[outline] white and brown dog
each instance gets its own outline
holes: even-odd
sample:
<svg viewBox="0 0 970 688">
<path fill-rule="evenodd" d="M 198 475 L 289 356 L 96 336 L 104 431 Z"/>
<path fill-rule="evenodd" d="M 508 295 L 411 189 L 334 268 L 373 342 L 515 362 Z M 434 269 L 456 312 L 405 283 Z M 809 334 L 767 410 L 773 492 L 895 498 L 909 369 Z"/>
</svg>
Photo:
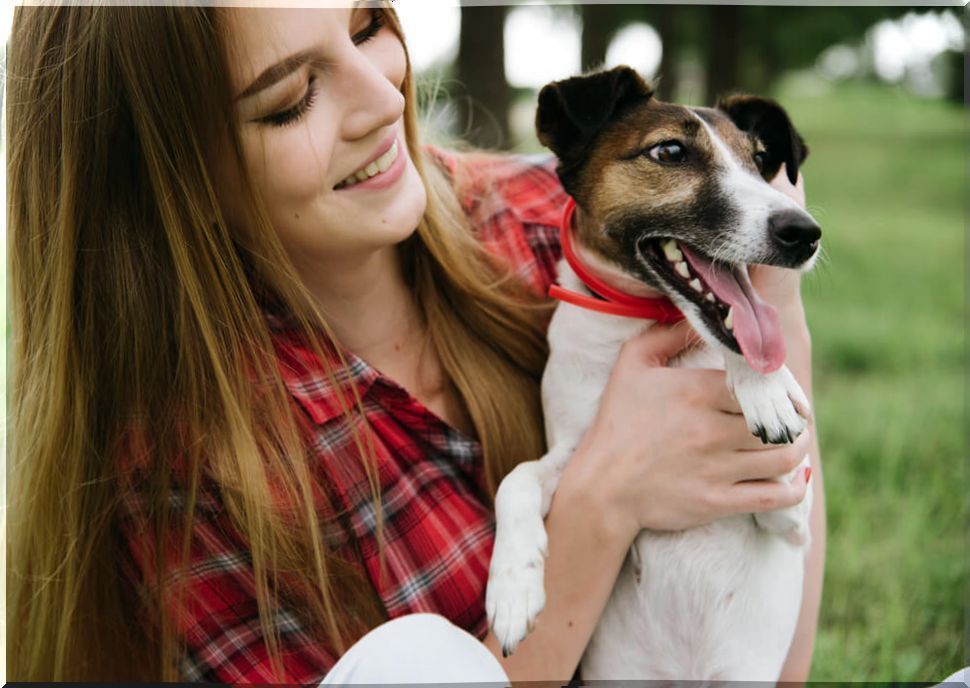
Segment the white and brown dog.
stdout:
<svg viewBox="0 0 970 688">
<path fill-rule="evenodd" d="M 749 96 L 734 96 L 709 109 L 658 102 L 648 85 L 629 67 L 618 68 L 549 84 L 540 93 L 536 122 L 539 139 L 558 156 L 558 176 L 576 204 L 564 213 L 564 260 L 560 265 L 561 302 L 549 327 L 550 356 L 541 385 L 549 452 L 539 460 L 522 463 L 503 480 L 495 499 L 497 530 L 486 601 L 490 624 L 507 654 L 524 638 L 544 605 L 543 573 L 546 538 L 543 521 L 563 468 L 591 422 L 622 344 L 658 320 L 670 319 L 670 310 L 631 296 L 648 288 L 666 295 L 709 346 L 682 356 L 677 365 L 726 368 L 727 383 L 738 401 L 751 432 L 767 443 L 789 443 L 806 428 L 810 404 L 784 363 L 785 347 L 778 315 L 752 288 L 747 266 L 756 263 L 808 270 L 817 257 L 821 230 L 808 213 L 767 183 L 784 165 L 793 184 L 807 149 L 782 108 L 771 100 Z M 581 663 L 583 679 L 777 680 L 793 636 L 800 606 L 811 497 L 794 507 L 756 515 L 737 515 L 679 533 L 643 531 L 636 539 Z M 582 307 L 582 299 L 610 300 L 606 313 Z"/>
</svg>

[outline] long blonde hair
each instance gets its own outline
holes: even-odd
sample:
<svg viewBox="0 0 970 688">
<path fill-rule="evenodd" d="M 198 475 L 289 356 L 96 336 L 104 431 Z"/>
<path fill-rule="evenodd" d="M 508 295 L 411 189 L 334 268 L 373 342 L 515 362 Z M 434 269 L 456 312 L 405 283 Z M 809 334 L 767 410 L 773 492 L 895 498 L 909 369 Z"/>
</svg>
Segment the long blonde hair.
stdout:
<svg viewBox="0 0 970 688">
<path fill-rule="evenodd" d="M 239 237 L 222 218 L 207 163 L 215 144 L 226 141 L 244 172 L 225 65 L 226 39 L 218 11 L 199 7 L 18 7 L 9 51 L 7 112 L 12 358 L 8 557 L 8 678 L 12 680 L 178 680 L 179 641 L 173 629 L 169 582 L 180 578 L 164 563 L 165 544 L 175 531 L 185 558 L 201 481 L 215 480 L 225 510 L 251 549 L 261 627 L 279 673 L 279 638 L 270 618 L 281 596 L 298 595 L 313 632 L 338 652 L 384 616 L 371 585 L 326 546 L 323 531 L 328 524 L 301 435 L 282 381 L 262 307 L 266 294 L 292 314 L 304 338 L 320 352 L 330 345 L 329 329 L 297 277 L 248 179 L 242 190 L 260 230 Z M 427 212 L 400 252 L 432 342 L 465 403 L 483 447 L 488 492 L 516 462 L 540 455 L 543 445 L 537 385 L 546 354 L 543 330 L 546 308 L 484 252 L 471 233 L 450 181 L 426 156 L 418 136 L 411 70 L 404 83 L 407 144 L 428 191 Z M 118 567 L 119 516 L 135 450 L 147 459 L 138 469 L 157 584 L 147 599 L 127 590 Z M 354 435 L 376 501 L 380 499 L 366 429 Z M 344 399 L 347 423 L 363 418 L 359 398 Z M 387 7 L 389 24 L 401 35 L 395 14 Z M 185 503 L 170 498 L 177 489 Z"/>
</svg>

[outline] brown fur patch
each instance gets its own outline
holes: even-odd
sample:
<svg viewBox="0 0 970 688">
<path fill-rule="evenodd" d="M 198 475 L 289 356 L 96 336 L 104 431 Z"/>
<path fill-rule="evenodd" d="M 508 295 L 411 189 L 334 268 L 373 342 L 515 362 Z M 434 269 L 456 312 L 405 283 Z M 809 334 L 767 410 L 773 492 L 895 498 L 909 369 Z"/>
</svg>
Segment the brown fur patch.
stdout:
<svg viewBox="0 0 970 688">
<path fill-rule="evenodd" d="M 575 195 L 581 210 L 577 215 L 578 239 L 583 245 L 603 258 L 622 266 L 624 250 L 617 238 L 603 231 L 616 217 L 673 212 L 697 197 L 702 187 L 709 184 L 719 164 L 716 149 L 706 129 L 688 107 L 651 99 L 608 127 L 591 150 Z M 706 109 L 704 118 L 741 159 L 750 158 L 753 151 L 751 139 L 735 128 L 728 118 L 713 110 Z M 646 152 L 653 146 L 668 141 L 680 141 L 689 149 L 690 160 L 687 164 L 665 165 L 649 158 Z"/>
</svg>

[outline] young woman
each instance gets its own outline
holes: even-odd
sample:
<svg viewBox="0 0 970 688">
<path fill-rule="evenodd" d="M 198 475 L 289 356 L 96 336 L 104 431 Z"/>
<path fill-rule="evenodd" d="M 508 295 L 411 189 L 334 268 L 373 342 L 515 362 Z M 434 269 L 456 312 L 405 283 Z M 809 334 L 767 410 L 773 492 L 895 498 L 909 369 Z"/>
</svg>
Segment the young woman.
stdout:
<svg viewBox="0 0 970 688">
<path fill-rule="evenodd" d="M 502 658 L 484 618 L 483 600 L 492 535 L 491 495 L 513 464 L 544 452 L 537 386 L 545 359 L 546 287 L 555 278 L 556 225 L 564 196 L 550 167 L 511 157 L 451 154 L 422 145 L 416 121 L 414 89 L 401 31 L 392 8 L 348 7 L 322 10 L 89 7 L 22 7 L 16 11 L 8 69 L 8 164 L 13 356 L 8 603 L 8 678 L 15 680 L 187 680 L 316 683 L 344 656 L 329 681 L 374 682 L 375 653 L 395 652 L 388 677 L 444 680 L 567 679 L 573 674 L 627 550 L 638 529 L 684 529 L 733 513 L 785 507 L 804 498 L 806 482 L 773 483 L 811 449 L 814 457 L 813 490 L 822 490 L 815 441 L 808 432 L 792 446 L 766 448 L 749 435 L 719 372 L 665 368 L 665 361 L 687 345 L 685 328 L 655 329 L 624 348 L 595 424 L 577 449 L 548 516 L 547 604 L 532 634 L 511 658 Z M 792 368 L 808 390 L 810 347 L 796 276 L 765 270 L 756 275 L 762 293 L 778 306 L 787 327 Z M 803 612 L 784 678 L 806 679 L 818 609 L 824 541 L 823 500 L 817 494 Z"/>
</svg>

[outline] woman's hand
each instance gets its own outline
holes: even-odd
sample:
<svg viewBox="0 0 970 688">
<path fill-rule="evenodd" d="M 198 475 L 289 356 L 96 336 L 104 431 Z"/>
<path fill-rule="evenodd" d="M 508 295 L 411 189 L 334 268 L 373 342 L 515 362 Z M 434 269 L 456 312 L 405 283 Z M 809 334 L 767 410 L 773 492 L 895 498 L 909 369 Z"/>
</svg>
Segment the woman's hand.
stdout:
<svg viewBox="0 0 970 688">
<path fill-rule="evenodd" d="M 806 476 L 802 474 L 791 483 L 767 481 L 790 473 L 801 461 L 809 449 L 809 433 L 804 433 L 793 445 L 766 446 L 749 433 L 736 401 L 727 389 L 724 371 L 668 368 L 666 362 L 684 349 L 693 333 L 685 322 L 672 327 L 653 327 L 624 345 L 603 395 L 597 416 L 565 470 L 560 488 L 602 515 L 618 537 L 633 539 L 640 529 L 679 530 L 706 523 L 731 514 L 768 511 L 800 503 L 806 493 Z"/>
</svg>

